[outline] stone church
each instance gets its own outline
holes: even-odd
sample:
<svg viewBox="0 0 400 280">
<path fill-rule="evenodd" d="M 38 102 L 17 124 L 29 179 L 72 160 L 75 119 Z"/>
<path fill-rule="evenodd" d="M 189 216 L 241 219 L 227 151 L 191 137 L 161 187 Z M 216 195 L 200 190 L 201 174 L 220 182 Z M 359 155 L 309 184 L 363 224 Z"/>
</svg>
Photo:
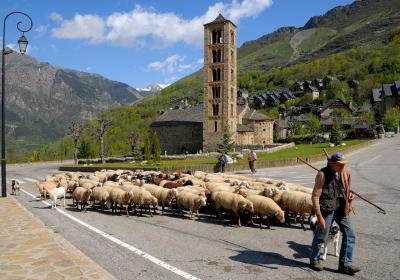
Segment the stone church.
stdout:
<svg viewBox="0 0 400 280">
<path fill-rule="evenodd" d="M 221 143 L 224 131 L 228 131 L 238 148 L 273 144 L 273 119 L 248 107 L 247 103 L 243 106 L 237 106 L 237 59 L 236 36 L 237 28 L 235 24 L 219 15 L 215 20 L 204 25 L 204 78 L 203 103 L 193 107 L 168 110 L 153 122 L 150 127 L 152 132 L 156 131 L 160 140 L 161 153 L 176 154 L 185 152 L 196 153 L 200 151 L 217 151 L 217 143 Z"/>
</svg>

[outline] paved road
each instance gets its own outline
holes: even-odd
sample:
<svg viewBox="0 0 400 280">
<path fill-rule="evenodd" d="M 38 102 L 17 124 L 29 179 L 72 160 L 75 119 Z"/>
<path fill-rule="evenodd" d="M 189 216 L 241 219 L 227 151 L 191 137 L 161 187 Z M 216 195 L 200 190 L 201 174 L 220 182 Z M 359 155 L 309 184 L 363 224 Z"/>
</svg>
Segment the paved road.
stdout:
<svg viewBox="0 0 400 280">
<path fill-rule="evenodd" d="M 205 216 L 199 221 L 192 221 L 187 218 L 170 216 L 140 217 L 113 216 L 109 213 L 103 214 L 90 209 L 87 213 L 76 212 L 70 205 L 65 208 L 66 213 L 104 232 L 103 236 L 42 204 L 26 194 L 22 194 L 18 199 L 26 208 L 39 218 L 49 227 L 54 228 L 74 245 L 117 278 L 122 279 L 183 279 L 174 272 L 165 268 L 167 264 L 187 273 L 186 278 L 196 277 L 202 279 L 347 279 L 336 272 L 338 259 L 328 252 L 328 258 L 324 263 L 326 270 L 320 273 L 311 271 L 307 266 L 312 236 L 312 231 L 304 231 L 296 227 L 274 227 L 270 230 L 246 226 L 238 228 L 227 223 L 219 224 L 214 218 Z M 351 215 L 357 237 L 356 241 L 355 264 L 363 269 L 354 279 L 400 279 L 399 257 L 400 253 L 400 207 L 398 202 L 400 198 L 399 168 L 400 164 L 400 137 L 383 140 L 376 144 L 348 156 L 352 173 L 353 189 L 363 194 L 386 210 L 388 215 L 377 214 L 376 209 L 359 200 L 355 201 L 356 216 Z M 15 177 L 23 181 L 23 188 L 33 194 L 37 194 L 32 182 L 54 172 L 57 164 L 48 164 L 13 166 L 9 168 L 9 178 Z M 315 171 L 306 166 L 289 167 L 259 170 L 256 176 L 268 176 L 302 184 L 312 187 Z M 116 238 L 120 244 L 110 241 Z M 143 251 L 134 253 L 135 248 Z M 250 175 L 247 171 L 238 173 Z M 144 252 L 156 258 L 147 257 Z M 318 163 L 317 167 L 322 167 L 323 163 Z"/>
</svg>

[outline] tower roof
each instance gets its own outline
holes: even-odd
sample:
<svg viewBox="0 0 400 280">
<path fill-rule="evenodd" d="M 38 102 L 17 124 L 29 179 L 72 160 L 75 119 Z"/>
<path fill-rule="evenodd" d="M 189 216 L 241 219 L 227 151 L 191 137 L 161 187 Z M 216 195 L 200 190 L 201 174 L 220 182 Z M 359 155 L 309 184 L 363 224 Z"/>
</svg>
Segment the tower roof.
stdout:
<svg viewBox="0 0 400 280">
<path fill-rule="evenodd" d="M 222 14 L 220 13 L 213 21 L 205 24 L 203 25 L 206 26 L 219 23 L 229 22 L 235 26 L 236 27 L 237 27 L 233 22 L 229 20 L 224 18 Z"/>
</svg>

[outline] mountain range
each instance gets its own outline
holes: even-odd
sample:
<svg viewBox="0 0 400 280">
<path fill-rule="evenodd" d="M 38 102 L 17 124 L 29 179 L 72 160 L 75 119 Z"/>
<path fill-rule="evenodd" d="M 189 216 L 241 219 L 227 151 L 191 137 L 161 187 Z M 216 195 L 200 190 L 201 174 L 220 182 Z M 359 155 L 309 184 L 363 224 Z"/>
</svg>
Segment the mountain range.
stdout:
<svg viewBox="0 0 400 280">
<path fill-rule="evenodd" d="M 105 110 L 123 105 L 132 104 L 145 96 L 149 96 L 161 90 L 163 85 L 153 84 L 143 90 L 137 89 L 123 83 L 107 79 L 99 75 L 57 67 L 45 62 L 41 62 L 30 56 L 20 54 L 16 52 L 12 52 L 6 55 L 5 63 L 6 71 L 6 134 L 11 139 L 17 139 L 22 143 L 28 144 L 32 142 L 43 143 L 60 138 L 66 133 L 71 121 L 85 121 L 95 119 Z"/>
</svg>

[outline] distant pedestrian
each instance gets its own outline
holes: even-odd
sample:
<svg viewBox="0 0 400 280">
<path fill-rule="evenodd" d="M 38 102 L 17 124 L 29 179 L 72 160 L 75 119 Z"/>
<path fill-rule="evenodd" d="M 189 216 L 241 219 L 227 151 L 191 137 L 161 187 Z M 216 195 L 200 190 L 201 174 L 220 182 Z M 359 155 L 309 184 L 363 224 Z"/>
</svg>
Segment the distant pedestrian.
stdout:
<svg viewBox="0 0 400 280">
<path fill-rule="evenodd" d="M 336 152 L 332 155 L 328 161 L 327 166 L 322 169 L 318 173 L 315 180 L 315 184 L 312 195 L 312 199 L 313 205 L 316 215 L 318 221 L 313 240 L 310 258 L 310 268 L 317 271 L 322 271 L 323 267 L 320 261 L 320 250 L 322 245 L 326 240 L 334 220 L 338 225 L 342 234 L 342 242 L 339 259 L 338 272 L 349 275 L 353 275 L 361 270 L 352 265 L 352 258 L 355 245 L 355 234 L 352 228 L 350 221 L 349 213 L 352 207 L 352 201 L 354 197 L 350 190 L 350 174 L 348 170 L 344 168 L 348 162 L 341 153 Z"/>
<path fill-rule="evenodd" d="M 255 161 L 257 160 L 257 156 L 255 151 L 253 150 L 252 149 L 248 157 L 248 159 L 249 167 L 251 171 L 253 174 L 256 173 L 255 166 Z"/>
<path fill-rule="evenodd" d="M 219 171 L 222 173 L 226 172 L 225 171 L 225 167 L 228 162 L 228 158 L 226 152 L 224 152 L 220 155 L 219 160 L 219 168 L 220 166 Z"/>
</svg>

